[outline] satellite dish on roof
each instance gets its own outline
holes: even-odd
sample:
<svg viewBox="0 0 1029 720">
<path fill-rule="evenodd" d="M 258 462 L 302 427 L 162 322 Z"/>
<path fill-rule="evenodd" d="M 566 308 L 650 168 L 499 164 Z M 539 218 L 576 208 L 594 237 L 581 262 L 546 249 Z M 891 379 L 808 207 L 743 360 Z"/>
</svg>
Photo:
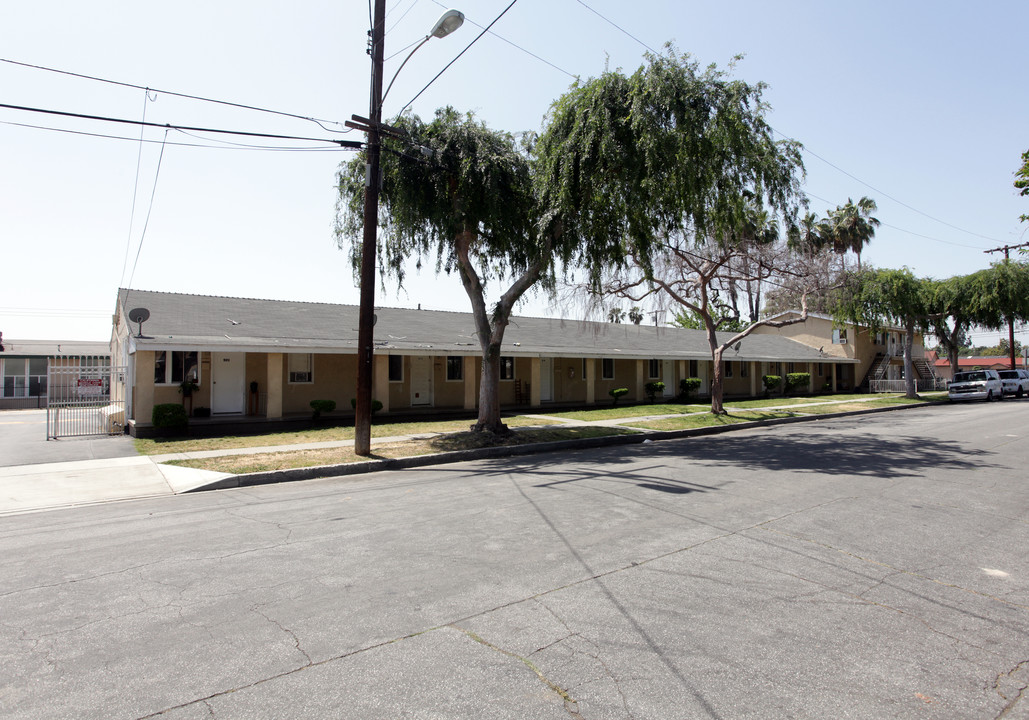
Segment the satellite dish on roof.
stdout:
<svg viewBox="0 0 1029 720">
<path fill-rule="evenodd" d="M 128 318 L 130 322 L 138 323 L 139 327 L 137 333 L 137 337 L 142 337 L 142 323 L 149 319 L 150 315 L 149 310 L 145 308 L 136 308 L 129 311 Z"/>
</svg>

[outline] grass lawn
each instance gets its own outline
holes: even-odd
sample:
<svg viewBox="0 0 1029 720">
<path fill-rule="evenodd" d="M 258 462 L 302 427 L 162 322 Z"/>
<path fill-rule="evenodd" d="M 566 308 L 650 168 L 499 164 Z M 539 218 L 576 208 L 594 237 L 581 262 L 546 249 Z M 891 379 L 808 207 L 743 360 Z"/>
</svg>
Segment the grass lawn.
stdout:
<svg viewBox="0 0 1029 720">
<path fill-rule="evenodd" d="M 354 427 L 317 428 L 288 432 L 206 438 L 134 438 L 134 445 L 139 454 L 146 455 L 241 448 L 351 440 L 354 436 Z M 371 432 L 372 438 L 429 433 L 449 433 L 467 430 L 474 421 L 467 419 L 456 420 L 372 424 Z M 550 424 L 554 421 L 518 416 L 503 420 L 510 427 Z"/>
<path fill-rule="evenodd" d="M 543 413 L 552 417 L 591 422 L 595 421 L 648 416 L 698 413 L 710 410 L 710 404 L 696 404 L 656 403 L 655 404 L 641 405 L 612 406 L 593 409 L 551 413 Z"/>
<path fill-rule="evenodd" d="M 670 431 L 716 426 L 722 426 L 754 421 L 790 417 L 800 414 L 787 411 L 774 411 L 736 411 L 723 415 L 715 415 L 708 413 L 636 422 L 629 422 L 625 425 L 653 430 Z"/>
<path fill-rule="evenodd" d="M 408 457 L 435 453 L 495 446 L 504 446 L 618 435 L 635 434 L 623 428 L 593 427 L 556 427 L 518 430 L 510 436 L 501 438 L 482 433 L 458 432 L 436 437 L 372 446 L 372 456 L 368 458 L 356 456 L 351 447 L 294 451 L 171 461 L 166 464 L 237 474 L 358 462 L 380 459 Z"/>
</svg>

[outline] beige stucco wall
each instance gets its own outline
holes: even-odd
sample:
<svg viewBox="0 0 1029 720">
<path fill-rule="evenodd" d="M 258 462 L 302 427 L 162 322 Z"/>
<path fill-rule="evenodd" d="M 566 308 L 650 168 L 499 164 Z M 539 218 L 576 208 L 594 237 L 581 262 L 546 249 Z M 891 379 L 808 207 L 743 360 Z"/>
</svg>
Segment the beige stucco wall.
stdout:
<svg viewBox="0 0 1029 720">
<path fill-rule="evenodd" d="M 468 361 L 463 361 L 462 374 L 462 380 L 447 380 L 447 356 L 434 356 L 432 360 L 434 393 L 433 394 L 433 406 L 439 408 L 464 408 L 465 381 L 470 377 L 474 379 L 476 367 L 468 368 Z"/>
<path fill-rule="evenodd" d="M 614 358 L 614 379 L 602 379 L 602 359 L 596 359 L 596 395 L 598 403 L 610 402 L 611 398 L 608 394 L 611 389 L 618 388 L 628 388 L 629 394 L 622 396 L 621 401 L 637 401 L 645 398 L 636 394 L 637 372 L 637 361 L 633 359 L 626 359 Z"/>
<path fill-rule="evenodd" d="M 337 405 L 337 412 L 347 412 L 351 410 L 350 403 L 351 399 L 356 397 L 356 383 L 357 361 L 356 355 L 315 354 L 313 358 L 313 383 L 289 383 L 288 358 L 284 356 L 282 365 L 283 401 L 282 409 L 284 414 L 311 413 L 310 402 L 317 399 L 334 400 Z"/>
</svg>

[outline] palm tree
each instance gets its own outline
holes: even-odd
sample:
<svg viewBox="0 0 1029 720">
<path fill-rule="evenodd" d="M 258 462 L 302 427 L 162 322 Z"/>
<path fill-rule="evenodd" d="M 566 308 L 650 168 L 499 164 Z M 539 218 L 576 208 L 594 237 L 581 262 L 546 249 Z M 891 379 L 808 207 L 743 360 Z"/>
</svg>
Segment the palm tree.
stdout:
<svg viewBox="0 0 1029 720">
<path fill-rule="evenodd" d="M 621 323 L 624 316 L 624 312 L 621 308 L 617 307 L 612 307 L 608 313 L 608 321 L 612 323 Z"/>
<path fill-rule="evenodd" d="M 830 242 L 829 235 L 830 226 L 826 220 L 820 219 L 816 213 L 807 212 L 798 225 L 791 226 L 788 231 L 788 244 L 791 249 L 804 251 L 808 253 L 815 253 L 822 249 Z"/>
<path fill-rule="evenodd" d="M 880 221 L 870 214 L 878 209 L 875 201 L 867 197 L 863 197 L 855 204 L 849 197 L 847 204 L 830 213 L 830 224 L 831 234 L 834 250 L 841 255 L 851 250 L 857 255 L 858 269 L 861 270 L 861 254 L 863 247 L 869 243 L 875 234 L 875 229 L 880 226 Z"/>
</svg>

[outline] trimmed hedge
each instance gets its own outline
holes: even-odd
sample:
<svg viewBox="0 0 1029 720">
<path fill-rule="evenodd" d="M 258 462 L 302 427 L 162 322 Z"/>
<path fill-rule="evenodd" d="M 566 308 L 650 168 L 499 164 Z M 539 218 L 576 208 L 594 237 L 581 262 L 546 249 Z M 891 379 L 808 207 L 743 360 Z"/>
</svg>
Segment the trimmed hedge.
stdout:
<svg viewBox="0 0 1029 720">
<path fill-rule="evenodd" d="M 689 399 L 700 387 L 702 383 L 701 378 L 691 377 L 680 379 L 680 396 L 684 399 Z"/>
<path fill-rule="evenodd" d="M 762 382 L 764 386 L 766 396 L 770 395 L 770 394 L 782 385 L 782 377 L 778 375 L 764 375 L 762 378 Z"/>
<path fill-rule="evenodd" d="M 614 388 L 608 391 L 608 393 L 613 399 L 613 405 L 617 405 L 619 398 L 625 395 L 629 392 L 628 388 Z"/>
<path fill-rule="evenodd" d="M 154 406 L 151 420 L 154 427 L 172 429 L 185 429 L 188 425 L 188 417 L 185 409 L 181 404 L 175 403 L 165 403 Z"/>
<path fill-rule="evenodd" d="M 790 373 L 786 375 L 785 389 L 787 393 L 800 388 L 805 388 L 809 385 L 811 377 L 810 373 L 801 372 L 799 373 Z"/>
<path fill-rule="evenodd" d="M 654 403 L 657 395 L 664 392 L 665 383 L 661 381 L 653 381 L 645 384 L 645 391 L 650 402 Z"/>
</svg>

